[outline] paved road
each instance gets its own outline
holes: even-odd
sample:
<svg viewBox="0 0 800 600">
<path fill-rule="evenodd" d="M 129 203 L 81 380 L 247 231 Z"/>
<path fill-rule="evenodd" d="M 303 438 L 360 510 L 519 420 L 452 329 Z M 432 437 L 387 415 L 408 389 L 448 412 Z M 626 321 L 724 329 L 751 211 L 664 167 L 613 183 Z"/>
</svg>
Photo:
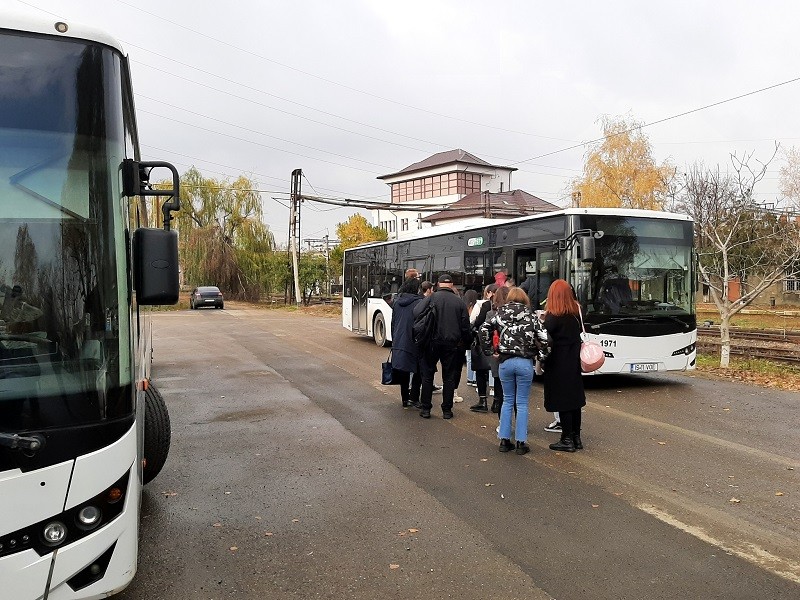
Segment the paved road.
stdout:
<svg viewBox="0 0 800 600">
<path fill-rule="evenodd" d="M 800 598 L 800 395 L 681 375 L 589 378 L 583 440 L 587 450 L 571 455 L 554 453 L 545 446 L 556 437 L 541 430 L 550 415 L 541 409 L 541 386 L 533 388 L 530 455 L 498 454 L 494 416 L 473 414 L 461 403 L 452 421 L 424 420 L 400 406 L 397 390 L 379 386 L 379 366 L 387 351 L 343 330 L 337 320 L 233 305 L 224 311 L 188 311 L 156 314 L 154 380 L 167 400 L 172 416 L 173 446 L 164 472 L 146 489 L 139 574 L 121 599 L 334 598 L 448 598 L 669 599 L 678 598 L 761 599 Z"/>
</svg>

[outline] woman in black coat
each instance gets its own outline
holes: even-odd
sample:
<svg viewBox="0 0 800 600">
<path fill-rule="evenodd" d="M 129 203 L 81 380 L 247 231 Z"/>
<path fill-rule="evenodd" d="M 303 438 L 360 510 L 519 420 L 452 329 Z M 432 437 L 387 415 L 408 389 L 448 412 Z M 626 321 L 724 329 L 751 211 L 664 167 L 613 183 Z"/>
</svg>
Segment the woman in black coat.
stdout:
<svg viewBox="0 0 800 600">
<path fill-rule="evenodd" d="M 546 361 L 544 369 L 544 406 L 547 411 L 559 413 L 562 429 L 560 441 L 549 446 L 551 450 L 571 452 L 584 448 L 580 437 L 581 423 L 581 408 L 586 405 L 580 361 L 581 329 L 579 306 L 568 283 L 561 278 L 553 282 L 548 292 L 544 325 L 551 340 L 551 352 Z"/>
<path fill-rule="evenodd" d="M 412 331 L 414 319 L 413 314 L 414 307 L 424 297 L 418 293 L 420 285 L 418 278 L 406 279 L 393 300 L 391 325 L 392 341 L 392 356 L 391 361 L 393 369 L 398 370 L 400 385 L 401 398 L 403 407 L 411 407 L 420 408 L 419 401 L 420 397 L 421 381 L 419 366 L 419 350 L 413 339 Z"/>
</svg>

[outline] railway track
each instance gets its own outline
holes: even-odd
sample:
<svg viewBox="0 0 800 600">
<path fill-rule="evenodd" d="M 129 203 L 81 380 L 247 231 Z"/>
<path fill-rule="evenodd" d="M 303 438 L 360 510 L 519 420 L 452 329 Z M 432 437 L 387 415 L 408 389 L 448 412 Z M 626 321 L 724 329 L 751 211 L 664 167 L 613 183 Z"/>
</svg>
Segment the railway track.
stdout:
<svg viewBox="0 0 800 600">
<path fill-rule="evenodd" d="M 800 364 L 800 332 L 792 330 L 763 330 L 731 328 L 731 354 L 737 356 L 745 356 L 753 358 L 758 358 L 791 364 Z M 720 350 L 719 327 L 698 327 L 698 350 L 707 353 L 718 354 Z"/>
</svg>

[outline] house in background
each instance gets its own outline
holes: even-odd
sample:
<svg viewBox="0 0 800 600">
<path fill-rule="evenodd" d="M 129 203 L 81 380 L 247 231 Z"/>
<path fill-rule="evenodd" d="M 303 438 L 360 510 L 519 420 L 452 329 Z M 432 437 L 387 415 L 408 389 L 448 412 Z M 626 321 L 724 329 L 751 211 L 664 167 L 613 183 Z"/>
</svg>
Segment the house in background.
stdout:
<svg viewBox="0 0 800 600">
<path fill-rule="evenodd" d="M 373 210 L 373 222 L 387 231 L 390 239 L 397 239 L 412 235 L 416 231 L 445 221 L 452 222 L 456 219 L 489 218 L 505 219 L 545 211 L 554 210 L 558 207 L 520 190 L 512 190 L 511 177 L 516 168 L 493 165 L 464 150 L 458 149 L 435 154 L 398 172 L 377 177 L 391 186 L 391 203 L 397 207 Z M 457 210 L 440 211 L 441 205 L 449 205 Z M 429 211 L 419 209 L 420 204 L 434 207 Z M 414 210 L 403 209 L 404 204 L 416 205 Z"/>
</svg>

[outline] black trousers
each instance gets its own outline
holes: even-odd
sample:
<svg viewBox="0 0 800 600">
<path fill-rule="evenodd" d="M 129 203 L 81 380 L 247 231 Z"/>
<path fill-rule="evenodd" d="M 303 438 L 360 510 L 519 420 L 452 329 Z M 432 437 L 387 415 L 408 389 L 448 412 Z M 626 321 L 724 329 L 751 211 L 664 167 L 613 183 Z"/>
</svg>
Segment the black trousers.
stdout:
<svg viewBox="0 0 800 600">
<path fill-rule="evenodd" d="M 581 409 L 566 411 L 559 411 L 559 416 L 562 427 L 562 436 L 567 437 L 571 436 L 575 434 L 580 434 L 581 426 Z"/>
<path fill-rule="evenodd" d="M 485 398 L 487 395 L 489 376 L 489 369 L 484 370 L 476 370 L 476 380 L 478 396 L 481 398 Z"/>
<path fill-rule="evenodd" d="M 434 343 L 430 348 L 423 352 L 420 363 L 422 378 L 422 384 L 420 402 L 424 410 L 431 410 L 432 404 L 433 382 L 438 363 L 441 363 L 442 387 L 442 411 L 452 411 L 454 392 L 460 380 L 462 368 L 465 358 L 464 350 L 455 345 Z"/>
<path fill-rule="evenodd" d="M 421 376 L 416 373 L 404 371 L 396 371 L 400 384 L 401 400 L 405 403 L 409 402 L 414 403 L 419 403 L 421 387 Z"/>
</svg>

